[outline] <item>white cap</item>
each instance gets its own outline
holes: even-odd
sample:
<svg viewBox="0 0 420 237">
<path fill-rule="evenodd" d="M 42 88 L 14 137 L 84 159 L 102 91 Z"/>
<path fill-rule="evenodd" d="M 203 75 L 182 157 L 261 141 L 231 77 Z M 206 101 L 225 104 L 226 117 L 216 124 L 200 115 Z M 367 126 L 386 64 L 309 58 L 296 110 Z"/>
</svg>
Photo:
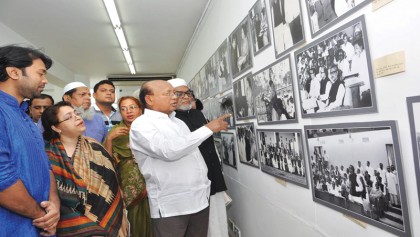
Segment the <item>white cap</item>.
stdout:
<svg viewBox="0 0 420 237">
<path fill-rule="evenodd" d="M 63 95 L 67 93 L 69 91 L 76 88 L 83 87 L 87 87 L 84 83 L 80 82 L 70 82 L 72 83 L 68 83 L 64 88 L 63 91 Z"/>
<path fill-rule="evenodd" d="M 174 88 L 180 86 L 187 86 L 187 84 L 185 80 L 180 78 L 173 78 L 175 79 L 171 79 L 167 81 L 167 82 L 171 84 Z"/>
</svg>

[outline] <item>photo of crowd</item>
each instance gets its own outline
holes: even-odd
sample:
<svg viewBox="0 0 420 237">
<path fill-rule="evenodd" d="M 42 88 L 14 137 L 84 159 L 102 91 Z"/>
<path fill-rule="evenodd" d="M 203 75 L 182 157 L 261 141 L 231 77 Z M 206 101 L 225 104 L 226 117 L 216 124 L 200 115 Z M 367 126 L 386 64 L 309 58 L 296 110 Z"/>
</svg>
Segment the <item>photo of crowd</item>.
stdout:
<svg viewBox="0 0 420 237">
<path fill-rule="evenodd" d="M 236 155 L 235 146 L 235 142 L 234 133 L 226 132 L 221 132 L 221 138 L 222 152 L 220 156 L 221 159 L 223 163 L 236 169 L 237 169 Z"/>
<path fill-rule="evenodd" d="M 252 8 L 249 13 L 249 18 L 251 22 L 251 32 L 253 44 L 253 48 L 254 56 L 265 48 L 271 44 L 270 34 L 268 22 L 267 11 L 266 5 L 264 0 L 258 0 Z"/>
<path fill-rule="evenodd" d="M 257 145 L 254 127 L 254 123 L 247 123 L 243 124 L 237 124 L 235 128 L 236 128 L 236 133 L 238 153 L 240 162 L 251 166 L 259 168 L 259 165 L 257 149 Z"/>
<path fill-rule="evenodd" d="M 258 143 L 258 149 L 261 165 L 261 170 L 276 177 L 284 179 L 305 187 L 308 187 L 306 175 L 306 169 L 302 145 L 302 141 L 301 132 L 297 130 L 269 130 L 257 129 Z"/>
<path fill-rule="evenodd" d="M 400 170 L 401 165 L 398 144 L 395 129 L 395 123 L 386 121 L 377 123 L 371 122 L 358 126 L 354 124 L 329 125 L 325 127 L 321 125 L 311 126 L 306 126 L 305 131 L 307 139 L 309 162 L 311 169 L 311 178 L 314 201 L 328 206 L 383 228 L 404 230 L 408 219 L 403 177 Z"/>
<path fill-rule="evenodd" d="M 234 78 L 253 66 L 252 56 L 252 52 L 250 36 L 249 27 L 249 18 L 245 16 L 245 18 L 239 25 L 231 34 L 229 37 L 229 41 L 230 45 L 229 49 L 230 53 L 230 57 L 231 71 Z"/>
<path fill-rule="evenodd" d="M 286 57 L 277 61 L 258 72 L 253 75 L 253 97 L 255 101 L 256 109 L 255 107 L 258 124 L 268 123 L 291 122 L 296 121 L 295 103 L 291 69 L 290 62 L 290 58 Z"/>
<path fill-rule="evenodd" d="M 371 112 L 376 111 L 376 103 L 374 91 L 373 79 L 367 39 L 363 17 L 359 17 L 352 22 L 328 36 L 321 39 L 309 45 L 295 53 L 296 66 L 302 113 L 302 117 L 310 117 L 321 116 L 326 113 L 337 114 Z"/>
</svg>

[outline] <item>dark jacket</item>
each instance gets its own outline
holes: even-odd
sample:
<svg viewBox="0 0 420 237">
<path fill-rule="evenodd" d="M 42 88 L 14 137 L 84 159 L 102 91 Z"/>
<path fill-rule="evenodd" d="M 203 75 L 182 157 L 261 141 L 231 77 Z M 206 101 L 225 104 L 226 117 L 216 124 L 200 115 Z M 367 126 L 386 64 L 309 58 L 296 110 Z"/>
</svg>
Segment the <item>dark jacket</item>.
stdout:
<svg viewBox="0 0 420 237">
<path fill-rule="evenodd" d="M 215 148 L 213 136 L 208 137 L 199 147 L 201 153 L 204 159 L 208 169 L 208 178 L 211 182 L 211 195 L 215 194 L 215 193 L 227 190 L 221 168 L 221 164 Z M 176 117 L 185 122 L 185 124 L 189 127 L 190 131 L 194 131 L 199 128 L 206 124 L 207 124 L 207 120 L 201 111 L 192 109 L 188 111 L 176 111 Z"/>
</svg>

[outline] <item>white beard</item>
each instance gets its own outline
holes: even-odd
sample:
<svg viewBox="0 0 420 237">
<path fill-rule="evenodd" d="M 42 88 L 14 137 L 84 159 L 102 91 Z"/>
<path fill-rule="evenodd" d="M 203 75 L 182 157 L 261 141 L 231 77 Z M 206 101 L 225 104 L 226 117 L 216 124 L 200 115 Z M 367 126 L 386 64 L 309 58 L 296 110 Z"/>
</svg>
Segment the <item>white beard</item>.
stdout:
<svg viewBox="0 0 420 237">
<path fill-rule="evenodd" d="M 179 105 L 177 109 L 182 111 L 186 111 L 191 110 L 192 107 L 192 103 L 191 103 L 187 105 Z"/>
<path fill-rule="evenodd" d="M 81 115 L 79 115 L 83 118 L 81 119 L 88 120 L 92 120 L 95 114 L 95 111 L 89 108 L 89 109 L 86 110 L 82 107 L 84 106 L 79 106 L 81 107 L 74 107 L 75 110 L 81 113 Z"/>
</svg>

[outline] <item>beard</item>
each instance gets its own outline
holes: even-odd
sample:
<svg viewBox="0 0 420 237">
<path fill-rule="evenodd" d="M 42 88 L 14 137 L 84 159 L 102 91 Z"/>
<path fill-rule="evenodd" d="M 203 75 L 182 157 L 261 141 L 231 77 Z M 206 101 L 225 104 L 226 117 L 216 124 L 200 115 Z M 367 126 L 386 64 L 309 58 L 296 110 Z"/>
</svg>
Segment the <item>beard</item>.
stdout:
<svg viewBox="0 0 420 237">
<path fill-rule="evenodd" d="M 95 111 L 89 108 L 85 110 L 83 107 L 84 106 L 79 106 L 81 107 L 74 107 L 75 110 L 79 112 L 80 112 L 81 115 L 80 115 L 82 119 L 87 120 L 92 120 L 95 114 Z"/>
<path fill-rule="evenodd" d="M 191 110 L 192 106 L 192 103 L 187 104 L 189 105 L 179 105 L 177 108 L 177 110 L 186 111 Z"/>
</svg>

